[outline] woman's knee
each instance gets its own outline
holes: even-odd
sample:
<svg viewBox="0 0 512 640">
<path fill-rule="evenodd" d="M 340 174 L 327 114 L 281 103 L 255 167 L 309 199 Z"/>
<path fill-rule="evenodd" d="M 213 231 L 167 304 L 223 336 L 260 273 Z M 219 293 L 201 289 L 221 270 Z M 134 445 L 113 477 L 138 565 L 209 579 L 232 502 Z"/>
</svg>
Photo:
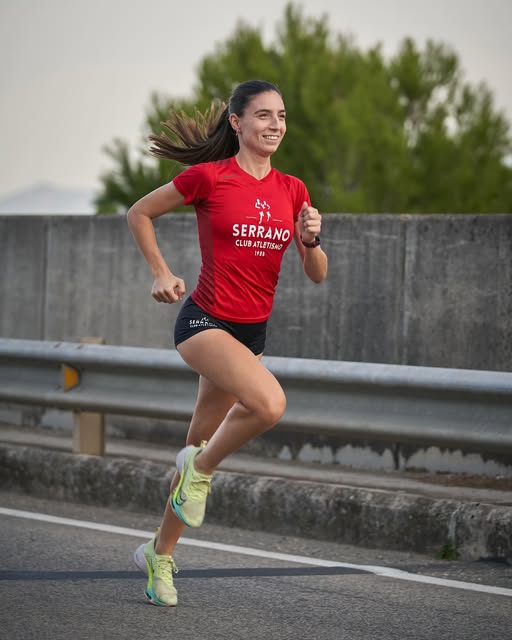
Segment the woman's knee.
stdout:
<svg viewBox="0 0 512 640">
<path fill-rule="evenodd" d="M 255 410 L 261 421 L 265 424 L 267 429 L 269 429 L 276 425 L 284 414 L 286 407 L 286 397 L 282 389 L 280 387 L 279 389 L 265 397 L 263 401 L 258 402 L 257 408 Z"/>
</svg>

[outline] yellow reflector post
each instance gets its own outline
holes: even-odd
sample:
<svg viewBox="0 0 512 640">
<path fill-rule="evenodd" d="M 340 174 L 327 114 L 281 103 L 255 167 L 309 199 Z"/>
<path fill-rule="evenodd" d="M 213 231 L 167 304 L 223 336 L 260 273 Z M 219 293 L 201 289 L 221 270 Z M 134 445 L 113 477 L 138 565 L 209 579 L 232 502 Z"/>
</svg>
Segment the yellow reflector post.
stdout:
<svg viewBox="0 0 512 640">
<path fill-rule="evenodd" d="M 73 388 L 79 384 L 80 380 L 80 375 L 78 371 L 74 368 L 68 365 L 64 364 L 62 366 L 62 376 L 63 390 L 67 391 Z"/>
</svg>

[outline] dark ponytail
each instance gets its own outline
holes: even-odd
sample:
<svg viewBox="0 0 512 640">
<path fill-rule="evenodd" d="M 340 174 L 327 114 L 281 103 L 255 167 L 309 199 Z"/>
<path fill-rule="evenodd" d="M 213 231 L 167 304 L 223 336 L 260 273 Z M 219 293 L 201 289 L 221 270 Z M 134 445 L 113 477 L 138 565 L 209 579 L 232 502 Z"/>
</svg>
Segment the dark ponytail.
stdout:
<svg viewBox="0 0 512 640">
<path fill-rule="evenodd" d="M 195 119 L 184 113 L 171 113 L 169 119 L 161 125 L 171 134 L 172 138 L 164 131 L 161 135 L 150 135 L 149 139 L 153 144 L 150 148 L 150 153 L 161 158 L 175 160 L 186 165 L 190 165 L 227 158 L 236 154 L 239 147 L 237 138 L 228 120 L 229 110 L 224 102 L 217 105 L 212 104 L 204 114 L 196 110 Z"/>
<path fill-rule="evenodd" d="M 233 113 L 239 116 L 243 114 L 244 110 L 251 98 L 263 92 L 274 91 L 281 95 L 276 86 L 266 81 L 254 80 L 242 83 L 236 87 L 227 105 L 223 102 L 216 104 L 212 103 L 210 107 L 204 114 L 196 110 L 194 119 L 183 112 L 179 114 L 172 112 L 168 120 L 161 125 L 173 136 L 171 138 L 165 130 L 161 135 L 150 135 L 149 139 L 152 143 L 149 152 L 158 157 L 174 160 L 186 165 L 192 165 L 200 163 L 225 159 L 236 154 L 239 149 L 238 139 L 229 121 L 229 115 Z"/>
</svg>

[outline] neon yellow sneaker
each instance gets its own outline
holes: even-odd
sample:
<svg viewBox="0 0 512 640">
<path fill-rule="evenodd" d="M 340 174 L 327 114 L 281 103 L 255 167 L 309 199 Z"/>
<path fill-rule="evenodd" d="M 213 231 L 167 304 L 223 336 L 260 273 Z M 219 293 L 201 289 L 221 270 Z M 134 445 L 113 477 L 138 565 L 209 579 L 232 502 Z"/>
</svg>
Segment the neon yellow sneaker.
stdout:
<svg viewBox="0 0 512 640">
<path fill-rule="evenodd" d="M 172 557 L 173 556 L 158 555 L 155 551 L 155 541 L 159 530 L 149 542 L 141 544 L 136 550 L 134 554 L 134 561 L 137 566 L 144 574 L 148 576 L 148 582 L 145 591 L 146 598 L 153 604 L 161 606 L 177 606 L 177 592 L 173 583 L 173 573 L 177 573 L 178 569 Z"/>
<path fill-rule="evenodd" d="M 204 446 L 207 443 L 203 441 L 199 447 L 190 445 L 181 450 L 177 456 L 176 465 L 178 471 L 180 475 L 180 479 L 176 488 L 171 498 L 171 504 L 177 516 L 189 527 L 199 527 L 203 522 L 205 514 L 206 502 L 210 489 L 210 485 L 212 476 L 203 474 L 195 470 L 194 465 L 194 459 Z"/>
</svg>

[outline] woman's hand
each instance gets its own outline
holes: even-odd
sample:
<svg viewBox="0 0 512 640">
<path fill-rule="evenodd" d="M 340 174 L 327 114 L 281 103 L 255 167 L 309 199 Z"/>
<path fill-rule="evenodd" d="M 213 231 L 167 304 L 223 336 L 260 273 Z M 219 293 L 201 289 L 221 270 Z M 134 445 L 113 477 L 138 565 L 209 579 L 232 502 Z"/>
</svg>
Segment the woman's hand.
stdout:
<svg viewBox="0 0 512 640">
<path fill-rule="evenodd" d="M 179 301 L 184 297 L 186 290 L 184 281 L 171 274 L 169 275 L 156 277 L 153 284 L 151 294 L 153 298 L 159 302 L 172 303 Z"/>
<path fill-rule="evenodd" d="M 315 243 L 316 237 L 320 235 L 321 223 L 321 216 L 317 209 L 304 202 L 295 226 L 295 242 L 306 274 L 313 282 L 320 283 L 324 280 L 327 274 L 327 256 L 319 245 L 319 243 Z M 311 247 L 307 248 L 303 243 L 311 243 Z"/>
<path fill-rule="evenodd" d="M 304 202 L 304 203 L 300 212 L 298 221 L 299 223 L 299 228 L 302 239 L 306 242 L 313 242 L 316 236 L 320 234 L 321 224 L 321 216 L 317 209 Z"/>
</svg>

